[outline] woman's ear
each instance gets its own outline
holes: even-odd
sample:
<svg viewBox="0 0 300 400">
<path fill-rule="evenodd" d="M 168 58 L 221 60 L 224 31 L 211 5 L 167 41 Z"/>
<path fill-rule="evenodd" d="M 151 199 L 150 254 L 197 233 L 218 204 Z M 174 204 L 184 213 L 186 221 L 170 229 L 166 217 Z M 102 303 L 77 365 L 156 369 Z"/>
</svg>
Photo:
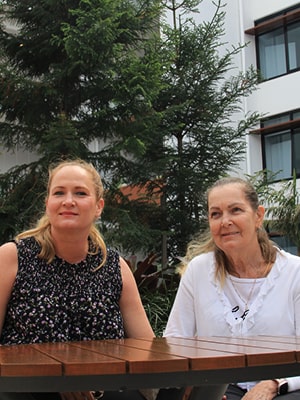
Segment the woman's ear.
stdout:
<svg viewBox="0 0 300 400">
<path fill-rule="evenodd" d="M 265 212 L 265 208 L 261 205 L 259 205 L 257 209 L 257 228 L 260 228 L 262 226 L 264 218 Z"/>
<path fill-rule="evenodd" d="M 101 214 L 104 207 L 104 199 L 102 198 L 97 202 L 96 206 L 96 210 L 95 217 L 96 219 L 100 217 Z"/>
</svg>

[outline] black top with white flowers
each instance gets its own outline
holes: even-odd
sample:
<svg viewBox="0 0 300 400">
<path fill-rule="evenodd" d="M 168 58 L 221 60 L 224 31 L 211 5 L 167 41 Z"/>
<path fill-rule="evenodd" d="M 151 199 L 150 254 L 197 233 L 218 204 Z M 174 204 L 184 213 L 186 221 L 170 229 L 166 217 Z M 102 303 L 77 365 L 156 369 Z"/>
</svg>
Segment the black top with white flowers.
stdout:
<svg viewBox="0 0 300 400">
<path fill-rule="evenodd" d="M 108 249 L 106 264 L 96 271 L 92 271 L 101 263 L 102 258 L 101 254 L 87 256 L 85 260 L 77 264 L 71 264 L 57 257 L 49 264 L 38 257 L 41 248 L 33 237 L 20 240 L 17 244 L 18 254 L 18 270 L 11 297 L 9 302 L 0 340 L 0 344 L 13 344 L 105 339 L 124 337 L 124 330 L 123 321 L 119 306 L 119 301 L 122 288 L 122 281 L 118 253 Z"/>
</svg>

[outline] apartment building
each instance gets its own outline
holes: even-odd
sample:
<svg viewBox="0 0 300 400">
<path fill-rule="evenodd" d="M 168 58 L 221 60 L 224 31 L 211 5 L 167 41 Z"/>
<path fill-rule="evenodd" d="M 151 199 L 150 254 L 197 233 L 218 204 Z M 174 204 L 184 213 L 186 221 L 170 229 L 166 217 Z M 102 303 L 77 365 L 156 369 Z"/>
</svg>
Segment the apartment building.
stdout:
<svg viewBox="0 0 300 400">
<path fill-rule="evenodd" d="M 289 0 L 279 0 L 275 2 L 271 0 L 256 0 L 246 1 L 240 0 L 235 2 L 235 10 L 240 25 L 234 28 L 240 28 L 241 39 L 249 44 L 243 53 L 240 61 L 242 69 L 254 64 L 261 72 L 263 80 L 258 89 L 251 97 L 245 100 L 245 113 L 249 110 L 256 110 L 264 115 L 259 127 L 250 133 L 247 139 L 247 161 L 244 169 L 248 174 L 252 174 L 261 169 L 267 169 L 275 173 L 279 172 L 276 177 L 280 179 L 291 179 L 294 170 L 297 175 L 297 185 L 300 190 L 300 98 L 298 91 L 300 84 L 300 2 Z M 277 241 L 284 247 L 297 255 L 296 248 L 283 238 L 278 237 Z M 229 7 L 233 7 L 233 1 Z"/>
<path fill-rule="evenodd" d="M 247 136 L 247 147 L 246 158 L 236 171 L 239 175 L 245 173 L 251 175 L 258 171 L 266 168 L 274 173 L 280 171 L 277 176 L 278 180 L 291 178 L 293 169 L 297 171 L 297 175 L 300 179 L 300 97 L 298 91 L 300 84 L 300 2 L 291 0 L 223 0 L 226 14 L 224 40 L 228 46 L 240 43 L 247 45 L 236 58 L 234 62 L 238 70 L 245 71 L 251 64 L 262 72 L 263 79 L 258 88 L 249 98 L 244 99 L 242 114 L 252 111 L 257 111 L 264 116 L 260 125 Z M 214 7 L 211 0 L 203 0 L 200 9 L 199 20 L 209 19 L 213 13 Z"/>
<path fill-rule="evenodd" d="M 228 1 L 226 27 L 228 34 L 228 41 L 234 42 L 234 37 L 239 38 L 240 43 L 248 43 L 247 47 L 243 50 L 238 61 L 240 69 L 244 70 L 252 64 L 258 68 L 261 72 L 263 80 L 258 89 L 244 103 L 244 112 L 257 110 L 264 115 L 260 125 L 247 136 L 247 157 L 244 167 L 246 174 L 252 174 L 264 168 L 274 172 L 280 171 L 277 176 L 278 180 L 291 178 L 294 168 L 300 179 L 300 97 L 298 91 L 300 84 L 300 2 L 289 0 L 250 0 Z"/>
<path fill-rule="evenodd" d="M 222 0 L 222 5 L 226 14 L 223 41 L 228 49 L 232 45 L 247 44 L 234 60 L 236 71 L 245 71 L 252 65 L 261 71 L 262 81 L 255 92 L 249 97 L 244 99 L 241 114 L 233 117 L 241 120 L 247 112 L 257 111 L 263 116 L 259 125 L 246 136 L 246 153 L 245 158 L 232 172 L 240 176 L 253 174 L 266 168 L 276 174 L 276 180 L 290 179 L 295 169 L 297 176 L 297 184 L 300 191 L 300 96 L 298 92 L 300 85 L 300 2 L 293 0 Z M 197 20 L 200 22 L 204 20 L 210 20 L 215 10 L 212 0 L 203 0 Z M 293 253 L 297 254 L 297 248 L 284 237 L 273 237 L 280 245 Z"/>
</svg>

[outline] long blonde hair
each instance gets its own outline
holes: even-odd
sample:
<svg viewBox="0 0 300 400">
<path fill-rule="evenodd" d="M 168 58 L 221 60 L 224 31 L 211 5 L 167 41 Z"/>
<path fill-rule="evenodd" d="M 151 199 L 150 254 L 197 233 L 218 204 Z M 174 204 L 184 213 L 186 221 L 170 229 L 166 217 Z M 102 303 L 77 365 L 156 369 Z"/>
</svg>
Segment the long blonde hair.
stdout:
<svg viewBox="0 0 300 400">
<path fill-rule="evenodd" d="M 51 263 L 55 256 L 55 250 L 51 234 L 51 224 L 45 211 L 43 215 L 38 221 L 35 227 L 21 233 L 16 236 L 17 241 L 23 238 L 33 236 L 41 246 L 41 250 L 39 254 L 39 257 L 47 261 L 47 263 Z M 49 168 L 49 171 L 47 187 L 47 193 L 46 197 L 48 197 L 51 184 L 54 176 L 58 171 L 67 166 L 79 166 L 89 173 L 93 183 L 97 201 L 103 198 L 104 191 L 101 177 L 93 165 L 80 159 L 76 159 L 74 160 L 66 160 L 61 162 L 54 166 Z M 95 224 L 92 224 L 89 234 L 89 238 L 91 242 L 91 245 L 89 249 L 89 254 L 96 254 L 100 249 L 103 256 L 103 260 L 97 269 L 106 263 L 107 251 L 105 242 Z"/>
<path fill-rule="evenodd" d="M 183 257 L 178 268 L 178 273 L 183 274 L 189 261 L 196 256 L 203 253 L 214 252 L 216 264 L 216 270 L 215 277 L 220 280 L 221 284 L 224 281 L 227 273 L 233 270 L 225 253 L 219 248 L 216 245 L 209 230 L 207 230 L 197 238 L 194 239 L 188 244 L 186 254 L 184 258 Z M 213 184 L 209 189 L 206 197 L 208 202 L 209 195 L 214 188 L 224 186 L 230 184 L 239 184 L 245 195 L 245 197 L 254 211 L 258 209 L 259 205 L 259 201 L 257 193 L 253 186 L 250 182 L 237 177 L 226 177 L 220 179 Z M 273 243 L 269 238 L 267 232 L 262 228 L 257 229 L 257 236 L 263 258 L 267 266 L 266 273 L 268 273 L 276 259 L 276 254 L 277 250 Z"/>
</svg>

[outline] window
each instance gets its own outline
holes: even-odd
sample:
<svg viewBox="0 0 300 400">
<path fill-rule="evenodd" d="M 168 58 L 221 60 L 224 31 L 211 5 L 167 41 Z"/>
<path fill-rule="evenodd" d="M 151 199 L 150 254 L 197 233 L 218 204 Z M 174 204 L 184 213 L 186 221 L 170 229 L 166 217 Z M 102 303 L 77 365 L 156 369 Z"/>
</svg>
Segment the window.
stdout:
<svg viewBox="0 0 300 400">
<path fill-rule="evenodd" d="M 291 156 L 291 134 L 288 132 L 283 132 L 281 133 L 272 134 L 264 136 L 265 158 L 265 168 L 277 174 L 275 178 L 279 180 L 282 179 L 289 178 L 291 175 L 290 154 Z"/>
<path fill-rule="evenodd" d="M 294 167 L 296 171 L 297 176 L 300 176 L 300 128 L 296 129 L 295 129 L 293 137 L 294 138 L 293 143 L 293 155 L 292 155 L 294 162 Z"/>
<path fill-rule="evenodd" d="M 275 31 L 260 35 L 258 38 L 258 68 L 262 75 L 263 79 L 269 79 L 286 73 L 287 69 L 285 53 L 284 34 L 283 29 L 277 29 Z"/>
<path fill-rule="evenodd" d="M 262 74 L 262 78 L 266 80 L 299 70 L 300 68 L 300 8 L 291 10 L 291 9 L 261 21 L 256 22 L 254 28 L 246 30 L 246 34 L 252 34 L 256 36 L 257 58 L 257 65 Z"/>
<path fill-rule="evenodd" d="M 288 48 L 287 46 L 288 60 L 288 67 L 290 71 L 292 71 L 299 68 L 300 64 L 300 22 L 290 25 L 287 26 L 287 40 Z"/>
<path fill-rule="evenodd" d="M 274 242 L 281 248 L 291 253 L 291 254 L 298 255 L 297 251 L 297 247 L 288 236 L 284 235 L 281 235 L 277 233 L 272 233 L 272 231 L 269 235 L 270 239 Z"/>
<path fill-rule="evenodd" d="M 263 160 L 264 169 L 276 174 L 276 180 L 288 179 L 292 177 L 294 169 L 295 170 L 298 178 L 300 175 L 300 113 L 298 110 L 269 118 L 261 122 L 261 129 L 255 132 L 261 134 L 262 138 Z"/>
</svg>

